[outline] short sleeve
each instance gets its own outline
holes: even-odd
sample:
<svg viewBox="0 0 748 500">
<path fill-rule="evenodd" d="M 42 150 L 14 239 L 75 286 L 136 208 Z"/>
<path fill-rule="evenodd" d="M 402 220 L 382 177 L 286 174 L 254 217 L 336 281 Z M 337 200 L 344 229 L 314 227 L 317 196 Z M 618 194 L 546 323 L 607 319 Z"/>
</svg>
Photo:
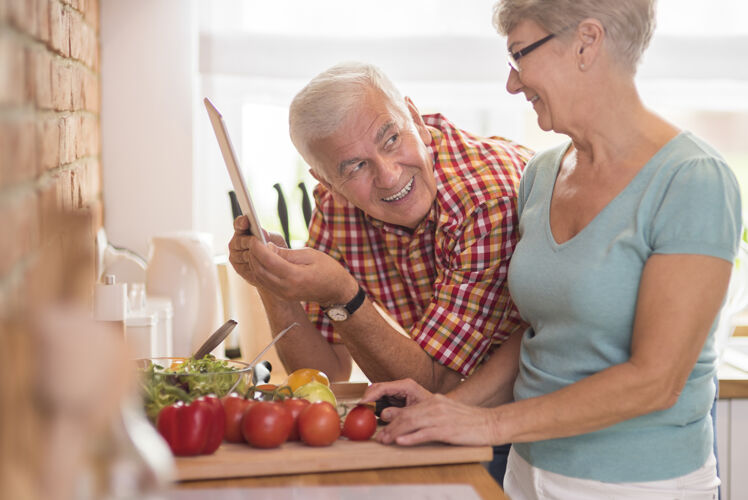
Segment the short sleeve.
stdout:
<svg viewBox="0 0 748 500">
<path fill-rule="evenodd" d="M 411 329 L 411 336 L 427 353 L 442 364 L 466 376 L 476 368 L 493 344 L 500 343 L 511 335 L 522 330 L 524 325 L 509 295 L 506 279 L 508 264 L 516 242 L 516 218 L 513 198 L 503 198 L 478 207 L 465 222 L 449 253 L 449 265 L 434 282 L 434 298 L 424 311 L 422 316 Z"/>
<path fill-rule="evenodd" d="M 736 255 L 742 224 L 740 195 L 737 182 L 728 165 L 718 158 L 704 157 L 691 160 L 678 167 L 665 190 L 659 206 L 652 221 L 651 242 L 654 253 L 667 254 L 687 253 L 713 256 L 732 262 Z"/>
</svg>

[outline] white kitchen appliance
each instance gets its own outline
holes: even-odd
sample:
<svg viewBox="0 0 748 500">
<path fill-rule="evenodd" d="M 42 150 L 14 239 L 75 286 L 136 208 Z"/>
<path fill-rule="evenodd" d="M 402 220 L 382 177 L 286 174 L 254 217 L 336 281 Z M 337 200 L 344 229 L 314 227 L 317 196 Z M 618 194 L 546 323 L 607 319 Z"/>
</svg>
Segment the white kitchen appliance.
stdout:
<svg viewBox="0 0 748 500">
<path fill-rule="evenodd" d="M 219 287 L 216 269 L 212 255 L 212 239 L 210 234 L 190 231 L 183 231 L 156 236 L 150 239 L 148 264 L 146 270 L 146 292 L 148 296 L 170 297 L 173 308 L 172 347 L 173 356 L 188 357 L 220 325 L 221 319 L 219 313 Z M 216 354 L 223 357 L 223 345 Z"/>
</svg>

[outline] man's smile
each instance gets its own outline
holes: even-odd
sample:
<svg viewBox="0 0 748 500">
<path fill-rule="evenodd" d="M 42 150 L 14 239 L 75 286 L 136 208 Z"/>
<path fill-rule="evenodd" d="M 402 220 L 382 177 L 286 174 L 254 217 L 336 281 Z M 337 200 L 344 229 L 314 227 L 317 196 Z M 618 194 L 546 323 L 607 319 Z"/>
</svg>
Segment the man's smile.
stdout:
<svg viewBox="0 0 748 500">
<path fill-rule="evenodd" d="M 382 201 L 389 202 L 397 201 L 405 197 L 411 190 L 414 184 L 414 177 L 412 177 L 408 183 L 398 192 L 388 197 L 382 199 Z"/>
</svg>

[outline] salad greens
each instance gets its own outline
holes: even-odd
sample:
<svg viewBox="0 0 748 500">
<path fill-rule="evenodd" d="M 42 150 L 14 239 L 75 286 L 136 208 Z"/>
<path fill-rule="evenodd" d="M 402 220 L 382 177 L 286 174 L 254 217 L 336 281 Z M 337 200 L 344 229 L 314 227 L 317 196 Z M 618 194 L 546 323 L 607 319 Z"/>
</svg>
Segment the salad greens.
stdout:
<svg viewBox="0 0 748 500">
<path fill-rule="evenodd" d="M 178 361 L 170 366 L 162 366 L 156 361 L 149 361 L 147 367 L 140 369 L 140 381 L 143 394 L 145 410 L 148 417 L 154 423 L 161 409 L 178 401 L 189 403 L 196 398 L 208 394 L 214 394 L 219 398 L 234 390 L 243 390 L 246 383 L 242 372 L 227 361 L 217 359 L 211 354 L 199 360 L 192 358 L 185 358 L 183 362 Z"/>
</svg>

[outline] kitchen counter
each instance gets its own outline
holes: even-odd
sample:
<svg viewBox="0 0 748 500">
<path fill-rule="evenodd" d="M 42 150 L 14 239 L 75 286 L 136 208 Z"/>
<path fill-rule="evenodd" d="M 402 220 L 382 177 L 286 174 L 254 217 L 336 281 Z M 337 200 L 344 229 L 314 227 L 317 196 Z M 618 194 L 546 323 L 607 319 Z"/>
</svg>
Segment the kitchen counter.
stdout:
<svg viewBox="0 0 748 500">
<path fill-rule="evenodd" d="M 295 487 L 324 486 L 382 485 L 465 484 L 470 485 L 482 500 L 509 500 L 500 487 L 492 478 L 484 467 L 478 463 L 460 464 L 351 471 L 253 477 L 181 482 L 176 486 L 180 490 L 188 490 L 218 488 L 255 488 L 278 487 L 284 488 Z"/>
<path fill-rule="evenodd" d="M 735 335 L 729 339 L 727 346 L 722 356 L 722 363 L 718 370 L 719 386 L 719 399 L 725 399 L 748 398 L 748 336 L 743 335 L 746 329 L 745 327 L 739 327 L 736 331 Z"/>
</svg>

